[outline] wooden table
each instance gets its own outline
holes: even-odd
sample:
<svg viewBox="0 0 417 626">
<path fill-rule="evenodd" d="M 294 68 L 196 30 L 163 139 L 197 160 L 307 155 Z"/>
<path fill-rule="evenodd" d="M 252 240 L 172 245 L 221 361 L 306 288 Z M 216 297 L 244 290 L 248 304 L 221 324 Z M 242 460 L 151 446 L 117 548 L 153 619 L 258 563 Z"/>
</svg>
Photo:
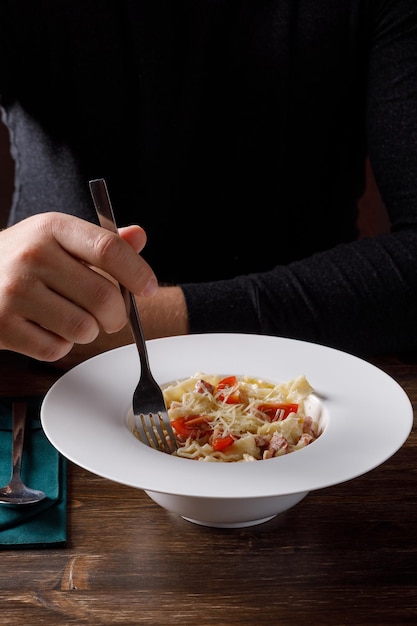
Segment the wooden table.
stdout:
<svg viewBox="0 0 417 626">
<path fill-rule="evenodd" d="M 415 428 L 404 446 L 387 462 L 365 475 L 342 485 L 311 493 L 299 504 L 265 524 L 238 530 L 199 527 L 167 512 L 154 503 L 141 491 L 121 486 L 69 464 L 68 481 L 68 547 L 60 549 L 2 551 L 0 555 L 0 624 L 18 626 L 62 626 L 76 624 L 111 625 L 276 626 L 397 626 L 417 624 L 417 437 Z M 6 396 L 22 393 L 44 393 L 63 372 L 53 367 L 0 351 L 0 395 Z M 415 407 L 417 402 L 417 357 L 406 359 L 390 357 L 375 362 L 402 385 Z"/>
</svg>

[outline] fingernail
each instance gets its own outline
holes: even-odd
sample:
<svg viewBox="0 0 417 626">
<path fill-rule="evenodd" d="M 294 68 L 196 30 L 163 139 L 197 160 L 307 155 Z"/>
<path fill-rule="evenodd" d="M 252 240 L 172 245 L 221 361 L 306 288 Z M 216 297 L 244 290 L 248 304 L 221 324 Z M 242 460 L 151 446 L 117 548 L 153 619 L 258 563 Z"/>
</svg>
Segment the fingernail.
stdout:
<svg viewBox="0 0 417 626">
<path fill-rule="evenodd" d="M 152 276 L 148 282 L 146 286 L 142 291 L 141 295 L 144 297 L 149 297 L 154 295 L 158 289 L 158 283 L 155 277 L 156 276 Z"/>
</svg>

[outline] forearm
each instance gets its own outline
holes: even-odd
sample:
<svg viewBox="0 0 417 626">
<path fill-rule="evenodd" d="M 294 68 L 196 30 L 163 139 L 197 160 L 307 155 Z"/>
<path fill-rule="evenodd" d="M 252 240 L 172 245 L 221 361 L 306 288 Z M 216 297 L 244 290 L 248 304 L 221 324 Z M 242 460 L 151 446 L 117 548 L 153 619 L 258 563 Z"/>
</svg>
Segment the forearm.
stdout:
<svg viewBox="0 0 417 626">
<path fill-rule="evenodd" d="M 146 340 L 160 337 L 187 334 L 189 330 L 187 310 L 183 293 L 181 287 L 171 286 L 169 287 L 160 287 L 154 296 L 150 298 L 137 298 L 137 304 Z M 56 363 L 61 369 L 68 369 L 89 358 L 101 353 L 134 342 L 128 323 L 121 331 L 111 334 L 101 331 L 96 340 L 86 345 L 76 344 L 68 355 Z"/>
<path fill-rule="evenodd" d="M 167 286 L 159 288 L 155 295 L 150 298 L 137 298 L 137 302 L 145 337 L 146 339 L 150 339 L 168 336 L 181 335 L 188 334 L 189 330 L 188 314 L 185 300 L 183 292 L 181 288 L 176 286 Z"/>
</svg>

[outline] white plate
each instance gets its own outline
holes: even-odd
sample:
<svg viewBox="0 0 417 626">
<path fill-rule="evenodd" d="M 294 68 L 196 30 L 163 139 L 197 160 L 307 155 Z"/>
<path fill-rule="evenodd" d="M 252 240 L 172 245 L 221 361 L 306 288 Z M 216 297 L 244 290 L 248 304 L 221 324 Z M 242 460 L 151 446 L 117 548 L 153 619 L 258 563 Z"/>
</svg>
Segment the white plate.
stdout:
<svg viewBox="0 0 417 626">
<path fill-rule="evenodd" d="M 126 420 L 139 371 L 139 362 L 135 346 L 126 346 L 95 357 L 74 368 L 57 381 L 47 394 L 41 408 L 42 425 L 49 440 L 68 459 L 91 472 L 111 480 L 152 492 L 212 498 L 256 498 L 312 491 L 352 479 L 369 471 L 385 461 L 401 447 L 411 431 L 413 415 L 411 404 L 404 390 L 386 373 L 363 360 L 346 353 L 311 343 L 275 337 L 240 334 L 203 334 L 153 340 L 147 342 L 152 370 L 159 384 L 191 376 L 197 372 L 248 375 L 279 382 L 305 374 L 322 404 L 324 432 L 313 444 L 293 453 L 265 461 L 242 463 L 214 463 L 194 462 L 158 452 L 142 444 L 129 430 Z"/>
</svg>

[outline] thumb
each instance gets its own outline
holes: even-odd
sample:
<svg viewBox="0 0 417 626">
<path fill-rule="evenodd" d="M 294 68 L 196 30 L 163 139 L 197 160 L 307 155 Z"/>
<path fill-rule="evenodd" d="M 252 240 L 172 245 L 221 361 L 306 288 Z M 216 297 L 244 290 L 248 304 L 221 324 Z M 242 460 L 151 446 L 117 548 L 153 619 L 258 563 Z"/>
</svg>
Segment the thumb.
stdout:
<svg viewBox="0 0 417 626">
<path fill-rule="evenodd" d="M 147 237 L 145 232 L 143 228 L 137 225 L 130 225 L 130 226 L 119 228 L 119 234 L 121 238 L 125 241 L 139 253 L 146 245 Z"/>
</svg>

